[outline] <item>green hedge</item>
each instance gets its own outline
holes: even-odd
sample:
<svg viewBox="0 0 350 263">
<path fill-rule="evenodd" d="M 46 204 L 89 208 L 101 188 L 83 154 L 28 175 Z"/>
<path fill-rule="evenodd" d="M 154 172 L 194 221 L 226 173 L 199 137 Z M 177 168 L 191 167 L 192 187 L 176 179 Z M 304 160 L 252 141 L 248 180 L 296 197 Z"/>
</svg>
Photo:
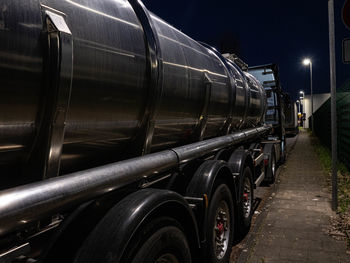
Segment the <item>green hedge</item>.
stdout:
<svg viewBox="0 0 350 263">
<path fill-rule="evenodd" d="M 337 90 L 337 131 L 338 153 L 338 159 L 342 161 L 350 169 L 350 79 L 342 87 Z M 330 148 L 331 148 L 331 109 L 330 98 L 314 113 L 314 127 L 315 131 L 313 132 L 320 140 L 323 144 Z"/>
</svg>

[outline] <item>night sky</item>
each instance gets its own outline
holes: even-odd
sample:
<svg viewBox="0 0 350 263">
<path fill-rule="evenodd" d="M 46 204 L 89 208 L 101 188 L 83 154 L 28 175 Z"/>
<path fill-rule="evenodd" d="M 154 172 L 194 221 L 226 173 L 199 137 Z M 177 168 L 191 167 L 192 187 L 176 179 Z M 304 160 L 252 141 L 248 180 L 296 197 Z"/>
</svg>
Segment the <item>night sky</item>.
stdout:
<svg viewBox="0 0 350 263">
<path fill-rule="evenodd" d="M 289 92 L 295 100 L 300 90 L 304 90 L 307 95 L 310 91 L 309 68 L 301 63 L 304 57 L 310 57 L 313 63 L 313 77 L 314 93 L 324 93 L 330 91 L 329 70 L 328 6 L 328 0 L 296 0 L 292 1 L 270 0 L 265 1 L 251 0 L 240 1 L 236 0 L 219 0 L 215 1 L 203 0 L 142 0 L 148 9 L 169 23 L 194 39 L 209 44 L 222 52 L 230 51 L 236 53 L 250 66 L 272 63 L 277 63 L 280 68 L 281 82 L 284 90 Z M 342 23 L 341 12 L 345 0 L 335 0 L 336 59 L 337 63 L 337 87 L 341 87 L 344 82 L 350 78 L 350 64 L 342 64 L 342 38 L 350 37 L 350 30 Z"/>
</svg>

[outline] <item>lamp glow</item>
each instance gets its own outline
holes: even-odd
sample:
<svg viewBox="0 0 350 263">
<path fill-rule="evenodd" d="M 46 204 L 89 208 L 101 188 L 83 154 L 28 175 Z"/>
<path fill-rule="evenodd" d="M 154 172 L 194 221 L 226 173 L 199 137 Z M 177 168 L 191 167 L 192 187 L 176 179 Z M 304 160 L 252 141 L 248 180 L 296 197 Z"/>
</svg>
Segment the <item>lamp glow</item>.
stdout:
<svg viewBox="0 0 350 263">
<path fill-rule="evenodd" d="M 307 58 L 303 60 L 303 64 L 305 65 L 309 65 L 311 62 L 311 60 Z"/>
</svg>

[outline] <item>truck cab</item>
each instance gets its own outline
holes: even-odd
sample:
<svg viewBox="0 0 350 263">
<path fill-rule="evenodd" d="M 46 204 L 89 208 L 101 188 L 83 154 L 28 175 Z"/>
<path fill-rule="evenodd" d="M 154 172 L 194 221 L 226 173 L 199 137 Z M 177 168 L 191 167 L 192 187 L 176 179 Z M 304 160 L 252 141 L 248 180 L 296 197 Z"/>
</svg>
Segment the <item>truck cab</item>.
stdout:
<svg viewBox="0 0 350 263">
<path fill-rule="evenodd" d="M 265 116 L 265 123 L 270 125 L 273 127 L 271 135 L 270 134 L 269 139 L 281 142 L 275 144 L 276 158 L 276 163 L 285 161 L 286 137 L 285 126 L 284 101 L 284 97 L 280 82 L 279 75 L 279 69 L 277 64 L 266 64 L 268 65 L 254 66 L 248 68 L 249 73 L 261 82 L 266 92 L 267 100 L 267 110 Z"/>
<path fill-rule="evenodd" d="M 297 108 L 296 103 L 292 101 L 291 96 L 287 93 L 284 94 L 284 98 L 285 108 L 284 106 L 285 114 L 285 126 L 286 136 L 293 137 L 297 135 L 299 131 L 298 127 Z"/>
</svg>

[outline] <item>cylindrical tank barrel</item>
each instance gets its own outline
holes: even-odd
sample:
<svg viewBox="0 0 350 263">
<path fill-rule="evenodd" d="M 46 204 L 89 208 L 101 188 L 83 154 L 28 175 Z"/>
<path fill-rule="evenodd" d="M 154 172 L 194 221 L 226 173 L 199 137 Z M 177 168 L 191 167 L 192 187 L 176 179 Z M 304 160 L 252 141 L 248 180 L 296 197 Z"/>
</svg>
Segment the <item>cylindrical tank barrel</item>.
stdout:
<svg viewBox="0 0 350 263">
<path fill-rule="evenodd" d="M 200 44 L 146 10 L 142 4 L 133 0 L 26 0 L 3 0 L 0 4 L 0 77 L 1 83 L 0 112 L 0 167 L 15 165 L 28 165 L 42 158 L 48 170 L 60 167 L 60 173 L 66 173 L 118 160 L 225 134 L 243 127 L 254 127 L 262 122 L 266 104 L 265 92 L 258 81 L 216 52 Z"/>
</svg>

